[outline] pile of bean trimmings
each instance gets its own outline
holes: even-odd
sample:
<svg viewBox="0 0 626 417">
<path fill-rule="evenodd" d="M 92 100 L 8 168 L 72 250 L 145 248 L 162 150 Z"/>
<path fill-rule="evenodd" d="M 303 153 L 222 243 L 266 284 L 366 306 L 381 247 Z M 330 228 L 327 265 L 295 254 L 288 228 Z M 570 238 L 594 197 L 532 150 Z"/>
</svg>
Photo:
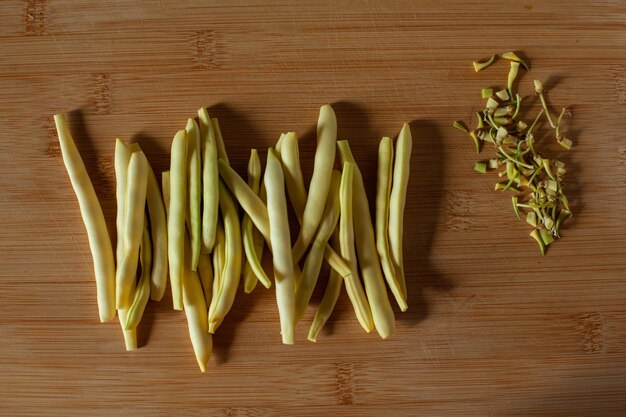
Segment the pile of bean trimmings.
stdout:
<svg viewBox="0 0 626 417">
<path fill-rule="evenodd" d="M 409 126 L 404 124 L 393 147 L 393 140 L 384 136 L 379 145 L 375 221 L 373 225 L 362 176 L 346 140 L 337 141 L 337 120 L 331 105 L 325 105 L 320 108 L 313 173 L 307 190 L 300 165 L 298 139 L 294 131 L 281 135 L 275 146 L 268 149 L 264 174 L 257 150 L 251 149 L 246 182 L 230 165 L 218 121 L 201 108 L 197 120 L 190 118 L 185 129 L 177 132 L 172 141 L 170 170 L 162 173 L 162 194 L 153 171 L 138 143 L 127 144 L 117 138 L 115 149 L 115 163 L 117 206 L 117 270 L 114 263 L 111 244 L 101 208 L 63 115 L 55 116 L 64 161 L 79 202 L 94 261 L 101 321 L 112 320 L 117 309 L 128 351 L 137 348 L 136 331 L 149 297 L 158 302 L 163 296 L 169 271 L 174 310 L 185 310 L 192 343 L 200 369 L 204 372 L 212 350 L 212 337 L 232 307 L 242 273 L 245 293 L 253 291 L 258 282 L 270 289 L 272 282 L 261 261 L 265 244 L 270 248 L 282 339 L 284 344 L 293 344 L 296 325 L 304 315 L 325 259 L 331 268 L 327 286 L 309 329 L 308 340 L 315 341 L 330 316 L 344 284 L 359 323 L 369 333 L 375 328 L 384 340 L 395 332 L 395 317 L 387 293 L 385 280 L 402 312 L 408 308 L 402 254 L 403 216 L 408 179 L 412 140 Z M 291 203 L 300 228 L 296 241 L 292 243 L 287 202 Z M 335 169 L 337 152 L 340 169 Z"/>
</svg>

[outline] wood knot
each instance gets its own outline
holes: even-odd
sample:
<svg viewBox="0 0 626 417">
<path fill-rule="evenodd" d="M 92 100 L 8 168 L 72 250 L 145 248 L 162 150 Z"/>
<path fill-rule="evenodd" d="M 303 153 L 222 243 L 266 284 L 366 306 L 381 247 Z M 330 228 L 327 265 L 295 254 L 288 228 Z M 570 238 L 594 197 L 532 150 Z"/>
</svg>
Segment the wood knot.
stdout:
<svg viewBox="0 0 626 417">
<path fill-rule="evenodd" d="M 237 410 L 231 407 L 229 407 L 224 410 L 224 415 L 227 417 L 237 417 L 238 415 L 238 414 Z"/>
<path fill-rule="evenodd" d="M 626 92 L 625 67 L 622 65 L 615 65 L 610 68 L 611 75 L 611 79 L 615 93 L 618 104 L 626 104 Z"/>
<path fill-rule="evenodd" d="M 603 316 L 599 313 L 595 312 L 585 312 L 576 316 L 577 327 L 583 338 L 583 352 L 589 354 L 599 353 L 603 351 L 605 347 L 604 326 Z"/>
<path fill-rule="evenodd" d="M 338 363 L 336 371 L 338 400 L 340 405 L 349 405 L 353 404 L 354 381 L 353 380 L 354 369 L 354 365 L 350 363 Z"/>
<path fill-rule="evenodd" d="M 111 78 L 110 74 L 104 73 L 95 73 L 91 75 L 92 81 L 90 89 L 91 91 L 90 106 L 95 114 L 106 115 L 111 114 Z"/>
<path fill-rule="evenodd" d="M 462 231 L 469 230 L 476 224 L 476 220 L 472 215 L 471 206 L 472 208 L 472 200 L 470 192 L 460 191 L 446 193 L 443 203 L 444 210 L 446 214 L 446 228 L 451 231 Z"/>
<path fill-rule="evenodd" d="M 26 2 L 25 19 L 25 35 L 43 35 L 47 33 L 45 31 L 46 27 L 46 21 L 47 17 L 46 12 L 46 0 L 29 0 Z"/>
<path fill-rule="evenodd" d="M 192 45 L 194 52 L 195 69 L 207 70 L 219 68 L 221 67 L 221 60 L 218 35 L 212 30 L 195 31 L 192 41 Z"/>
</svg>

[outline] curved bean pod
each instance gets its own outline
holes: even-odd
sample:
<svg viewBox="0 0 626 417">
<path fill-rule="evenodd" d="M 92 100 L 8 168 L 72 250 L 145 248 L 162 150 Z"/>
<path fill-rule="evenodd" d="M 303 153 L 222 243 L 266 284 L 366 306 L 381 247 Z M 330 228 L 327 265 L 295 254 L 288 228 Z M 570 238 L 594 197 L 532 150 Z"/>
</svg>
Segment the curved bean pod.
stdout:
<svg viewBox="0 0 626 417">
<path fill-rule="evenodd" d="M 361 173 L 352 155 L 347 141 L 337 141 L 342 163 L 350 162 L 354 164 L 353 204 L 354 212 L 354 228 L 357 253 L 365 288 L 370 305 L 375 326 L 381 338 L 386 339 L 395 333 L 395 317 L 389 301 L 376 247 L 374 231 L 372 224 L 368 201 Z"/>
<path fill-rule="evenodd" d="M 333 169 L 329 194 L 323 216 L 319 227 L 310 250 L 306 258 L 302 272 L 300 282 L 296 290 L 296 300 L 295 305 L 296 323 L 300 320 L 304 314 L 318 279 L 324 256 L 324 249 L 333 232 L 336 227 L 340 213 L 339 191 L 341 179 L 341 174 L 337 171 Z"/>
<path fill-rule="evenodd" d="M 266 187 L 269 219 L 269 224 L 276 285 L 276 296 L 280 320 L 282 340 L 283 344 L 293 344 L 295 329 L 295 279 L 294 266 L 292 259 L 284 180 L 281 164 L 275 155 L 273 149 L 269 148 L 264 181 Z"/>
<path fill-rule="evenodd" d="M 209 332 L 214 333 L 230 310 L 233 304 L 240 280 L 242 260 L 242 248 L 240 222 L 236 205 L 226 186 L 220 181 L 219 190 L 220 207 L 224 221 L 225 237 L 225 254 L 224 267 L 218 294 L 213 294 L 216 299 L 215 307 L 209 310 L 208 318 L 209 324 Z"/>
<path fill-rule="evenodd" d="M 141 276 L 134 293 L 134 299 L 128 311 L 126 321 L 126 330 L 135 330 L 141 320 L 150 295 L 150 280 L 152 260 L 152 250 L 147 219 L 144 218 L 144 227 L 140 249 L 140 262 L 142 271 Z"/>
<path fill-rule="evenodd" d="M 110 321 L 115 315 L 116 300 L 115 291 L 115 266 L 111 242 L 102 210 L 94 189 L 68 127 L 64 115 L 57 113 L 54 117 L 63 160 L 79 204 L 82 219 L 86 229 L 93 261 L 97 292 L 97 300 L 100 322 Z"/>
<path fill-rule="evenodd" d="M 144 153 L 140 150 L 132 153 L 129 162 L 127 176 L 124 223 L 124 255 L 120 264 L 117 269 L 116 280 L 117 302 L 118 308 L 129 308 L 132 302 L 132 291 L 134 290 L 138 263 L 139 249 L 142 240 L 145 211 L 148 175 L 148 163 Z"/>
<path fill-rule="evenodd" d="M 393 183 L 391 191 L 389 207 L 389 238 L 391 255 L 397 275 L 398 280 L 402 288 L 404 294 L 406 294 L 406 286 L 404 274 L 403 255 L 403 226 L 404 212 L 410 167 L 410 159 L 412 148 L 412 138 L 409 126 L 405 123 L 402 128 L 396 141 L 395 161 L 393 175 Z"/>
<path fill-rule="evenodd" d="M 389 205 L 392 175 L 393 169 L 393 144 L 391 138 L 383 137 L 379 145 L 377 179 L 376 208 L 376 244 L 382 267 L 385 278 L 401 310 L 406 311 L 408 307 L 406 299 L 406 294 L 403 285 L 399 282 L 391 256 L 389 246 Z"/>
<path fill-rule="evenodd" d="M 358 274 L 356 253 L 355 249 L 354 232 L 353 203 L 354 164 L 350 162 L 346 162 L 343 166 L 339 197 L 341 214 L 339 224 L 339 234 L 341 254 L 350 264 L 352 269 L 352 274 L 344 278 L 347 292 L 359 322 L 365 331 L 369 333 L 373 329 L 374 325 L 372 317 L 372 313 Z"/>
</svg>

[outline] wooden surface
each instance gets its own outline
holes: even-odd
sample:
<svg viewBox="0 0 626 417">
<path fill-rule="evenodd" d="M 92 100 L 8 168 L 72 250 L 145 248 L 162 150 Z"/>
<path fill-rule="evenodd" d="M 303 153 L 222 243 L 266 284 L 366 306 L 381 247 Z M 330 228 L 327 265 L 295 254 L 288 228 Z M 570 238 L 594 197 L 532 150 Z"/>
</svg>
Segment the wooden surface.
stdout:
<svg viewBox="0 0 626 417">
<path fill-rule="evenodd" d="M 621 1 L 514 2 L 377 1 L 321 2 L 250 2 L 11 1 L 0 2 L 0 202 L 0 415 L 94 415 L 329 416 L 433 416 L 626 415 L 626 196 L 626 8 Z M 126 354 L 118 322 L 98 324 L 91 259 L 77 204 L 61 159 L 51 115 L 66 112 L 104 208 L 110 230 L 114 231 L 114 137 L 138 141 L 158 172 L 167 167 L 170 138 L 202 104 L 219 117 L 233 166 L 243 173 L 250 147 L 267 148 L 282 131 L 295 130 L 300 137 L 304 169 L 310 175 L 318 107 L 332 102 L 339 118 L 339 138 L 349 139 L 371 193 L 375 188 L 376 145 L 382 135 L 396 135 L 403 122 L 410 121 L 415 142 L 406 218 L 406 271 L 410 296 L 408 313 L 398 315 L 397 336 L 385 342 L 360 330 L 345 294 L 316 345 L 305 340 L 311 310 L 298 330 L 296 346 L 281 346 L 273 291 L 258 288 L 251 297 L 239 293 L 233 309 L 215 337 L 215 351 L 206 375 L 197 370 L 183 313 L 172 311 L 169 293 L 161 304 L 150 303 L 140 329 L 140 351 Z M 522 94 L 531 95 L 532 78 L 544 80 L 553 109 L 568 105 L 574 117 L 565 124 L 576 145 L 570 153 L 561 151 L 550 136 L 539 146 L 568 163 L 567 190 L 575 215 L 545 258 L 540 256 L 525 224 L 514 219 L 508 196 L 492 191 L 496 176 L 473 173 L 472 141 L 449 126 L 454 118 L 469 120 L 481 104 L 479 88 L 505 82 L 508 69 L 503 63 L 476 75 L 470 61 L 508 50 L 522 51 L 532 62 L 532 74 L 522 76 Z"/>
</svg>

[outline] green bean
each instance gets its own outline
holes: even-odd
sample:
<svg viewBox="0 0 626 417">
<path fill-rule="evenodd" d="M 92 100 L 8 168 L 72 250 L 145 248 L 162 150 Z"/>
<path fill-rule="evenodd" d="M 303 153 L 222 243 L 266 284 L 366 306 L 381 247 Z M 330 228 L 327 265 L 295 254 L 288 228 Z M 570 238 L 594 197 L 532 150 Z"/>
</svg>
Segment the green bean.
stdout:
<svg viewBox="0 0 626 417">
<path fill-rule="evenodd" d="M 127 175 L 124 223 L 124 256 L 116 271 L 116 283 L 117 307 L 126 309 L 130 307 L 132 301 L 131 297 L 135 284 L 140 244 L 142 239 L 146 200 L 148 173 L 148 161 L 141 150 L 131 153 Z"/>
<path fill-rule="evenodd" d="M 282 146 L 282 151 L 279 158 L 282 160 L 286 186 L 289 198 L 299 223 L 302 224 L 304 211 L 307 199 L 307 192 L 304 183 L 299 156 L 298 140 L 295 132 L 290 132 L 283 137 Z"/>
<path fill-rule="evenodd" d="M 230 165 L 225 146 L 218 119 L 216 118 L 211 118 L 211 122 L 215 135 L 217 150 L 218 159 L 224 160 L 228 164 Z"/>
<path fill-rule="evenodd" d="M 403 224 L 404 212 L 410 167 L 410 159 L 412 147 L 412 139 L 409 126 L 405 122 L 397 138 L 393 176 L 393 183 L 390 196 L 389 209 L 389 239 L 391 256 L 397 276 L 397 280 L 401 286 L 403 294 L 407 294 L 404 272 L 403 257 Z"/>
<path fill-rule="evenodd" d="M 319 333 L 329 318 L 333 311 L 341 291 L 343 279 L 335 270 L 331 269 L 326 289 L 323 297 L 317 309 L 308 334 L 308 340 L 316 343 Z M 339 237 L 336 228 L 332 235 L 333 246 L 339 247 Z"/>
<path fill-rule="evenodd" d="M 210 253 L 214 245 L 219 208 L 219 176 L 217 162 L 218 156 L 215 133 L 209 116 L 205 108 L 198 109 L 199 124 L 202 140 L 202 185 L 203 189 L 202 204 L 202 237 L 201 252 L 206 253 Z"/>
<path fill-rule="evenodd" d="M 319 227 L 310 250 L 306 258 L 302 272 L 300 282 L 296 289 L 295 313 L 296 323 L 300 320 L 304 314 L 318 279 L 324 256 L 324 250 L 328 240 L 336 227 L 339 216 L 340 209 L 339 202 L 339 188 L 341 180 L 341 174 L 334 169 L 332 173 L 331 185 L 323 216 Z"/>
<path fill-rule="evenodd" d="M 381 140 L 379 147 L 377 188 L 376 199 L 376 244 L 385 278 L 401 310 L 405 312 L 408 307 L 406 299 L 406 294 L 403 290 L 403 286 L 398 281 L 389 248 L 389 203 L 392 177 L 393 167 L 393 144 L 391 138 L 385 137 Z"/>
<path fill-rule="evenodd" d="M 126 321 L 126 330 L 131 330 L 136 329 L 142 317 L 150 295 L 150 280 L 152 260 L 152 250 L 147 220 L 144 216 L 144 224 L 140 252 L 141 276 L 134 293 L 133 301 L 128 311 Z"/>
<path fill-rule="evenodd" d="M 341 216 L 339 222 L 339 234 L 341 254 L 349 263 L 352 269 L 352 274 L 344 278 L 347 292 L 359 322 L 366 332 L 370 333 L 374 326 L 371 310 L 369 304 L 358 275 L 354 236 L 353 200 L 354 164 L 350 162 L 344 162 L 339 195 Z"/>
<path fill-rule="evenodd" d="M 335 161 L 337 134 L 337 123 L 335 113 L 330 105 L 321 106 L 317 126 L 317 147 L 314 159 L 314 168 L 309 188 L 309 192 L 302 218 L 303 218 L 301 230 L 293 250 L 296 264 L 306 250 L 314 235 L 320 223 L 330 188 L 331 174 Z"/>
<path fill-rule="evenodd" d="M 197 362 L 202 372 L 206 372 L 206 366 L 210 358 L 212 351 L 212 336 L 208 331 L 207 308 L 203 291 L 197 271 L 191 270 L 191 247 L 189 238 L 187 233 L 183 233 L 185 242 L 184 255 L 185 253 L 183 280 L 183 297 L 184 309 L 187 320 L 189 333 Z"/>
<path fill-rule="evenodd" d="M 152 167 L 148 163 L 147 200 L 148 212 L 150 217 L 151 235 L 153 246 L 153 253 L 152 268 L 150 290 L 150 298 L 156 301 L 160 301 L 165 293 L 167 282 L 168 259 L 167 222 L 165 213 L 164 204 L 156 177 Z"/>
<path fill-rule="evenodd" d="M 126 181 L 129 159 L 130 161 L 131 151 L 128 145 L 117 137 L 115 147 L 114 166 L 116 178 L 116 204 L 117 206 L 116 221 L 117 241 L 116 246 L 116 263 L 118 266 L 121 262 L 124 254 L 124 228 L 124 222 L 125 208 L 124 204 L 126 196 Z"/>
<path fill-rule="evenodd" d="M 221 275 L 221 281 L 218 293 L 214 294 L 216 301 L 214 308 L 210 308 L 208 317 L 209 323 L 209 332 L 214 333 L 230 310 L 233 304 L 238 287 L 241 274 L 242 257 L 243 253 L 242 247 L 240 222 L 237 207 L 226 186 L 220 181 L 219 190 L 220 208 L 224 220 L 225 238 L 225 256 L 223 272 Z"/>
<path fill-rule="evenodd" d="M 277 158 L 281 159 L 281 153 L 282 143 L 285 136 L 284 132 L 283 134 L 282 132 L 275 146 L 274 150 L 277 157 Z"/>
<path fill-rule="evenodd" d="M 93 261 L 97 292 L 97 299 L 100 322 L 110 321 L 115 315 L 115 264 L 111 242 L 102 210 L 84 164 L 72 137 L 64 115 L 56 114 L 54 118 L 64 163 L 79 204 L 82 219 L 86 229 Z"/>
<path fill-rule="evenodd" d="M 249 216 L 245 212 L 242 223 L 243 235 L 243 241 L 246 258 L 246 262 L 244 276 L 245 289 L 247 293 L 250 293 L 256 284 L 257 278 L 267 288 L 271 287 L 271 283 L 265 272 L 261 264 L 257 251 L 261 251 L 263 242 L 259 237 L 259 232 L 255 228 Z M 248 184 L 257 195 L 260 189 L 261 173 L 261 164 L 256 149 L 252 149 L 248 167 Z"/>
<path fill-rule="evenodd" d="M 354 182 L 353 186 L 354 208 L 354 228 L 357 253 L 368 299 L 370 303 L 375 326 L 380 336 L 385 340 L 395 332 L 395 317 L 389 301 L 378 257 L 368 201 L 361 173 L 352 155 L 347 141 L 337 141 L 342 163 L 349 162 L 354 163 Z"/>
<path fill-rule="evenodd" d="M 173 306 L 175 310 L 183 310 L 183 297 L 182 290 L 184 251 L 185 217 L 187 198 L 187 147 L 186 132 L 182 130 L 177 132 L 172 142 L 170 170 L 170 197 L 168 223 L 168 252 L 170 276 L 170 281 L 172 290 Z"/>
<path fill-rule="evenodd" d="M 276 295 L 280 320 L 282 340 L 283 344 L 293 344 L 295 329 L 295 280 L 294 265 L 292 260 L 289 225 L 287 214 L 287 205 L 286 201 L 284 179 L 281 165 L 271 147 L 268 153 L 264 182 L 266 186 L 270 233 L 276 286 Z"/>
<path fill-rule="evenodd" d="M 201 247 L 201 194 L 202 190 L 201 179 L 201 158 L 199 150 L 200 136 L 200 131 L 196 122 L 193 118 L 189 118 L 186 128 L 187 140 L 188 185 L 189 189 L 188 195 L 187 210 L 190 214 L 190 231 L 192 255 L 191 256 L 191 269 L 195 271 L 197 268 Z"/>
</svg>

